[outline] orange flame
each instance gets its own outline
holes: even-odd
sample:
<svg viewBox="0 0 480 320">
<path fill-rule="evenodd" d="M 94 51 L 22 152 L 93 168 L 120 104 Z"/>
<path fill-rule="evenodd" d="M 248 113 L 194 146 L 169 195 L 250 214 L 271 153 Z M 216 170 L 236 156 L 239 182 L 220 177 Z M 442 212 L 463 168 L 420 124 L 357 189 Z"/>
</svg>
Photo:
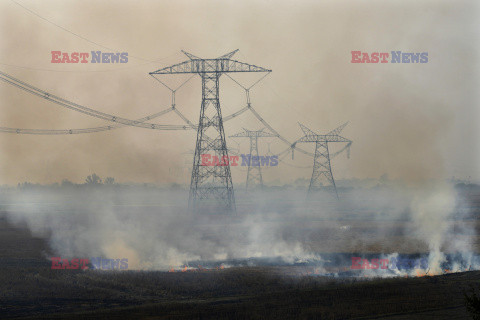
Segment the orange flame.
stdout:
<svg viewBox="0 0 480 320">
<path fill-rule="evenodd" d="M 426 276 L 426 273 L 422 273 L 422 270 L 416 270 L 416 273 L 417 277 L 422 277 Z"/>
</svg>

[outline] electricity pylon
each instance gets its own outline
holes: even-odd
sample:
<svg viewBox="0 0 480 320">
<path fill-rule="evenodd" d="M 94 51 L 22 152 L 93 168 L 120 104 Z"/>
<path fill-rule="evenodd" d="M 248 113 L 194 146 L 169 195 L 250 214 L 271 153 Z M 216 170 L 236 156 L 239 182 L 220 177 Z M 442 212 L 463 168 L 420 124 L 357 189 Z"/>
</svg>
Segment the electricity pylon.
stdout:
<svg viewBox="0 0 480 320">
<path fill-rule="evenodd" d="M 278 135 L 262 131 L 265 129 L 263 129 L 256 131 L 251 131 L 244 128 L 244 132 L 241 132 L 229 137 L 234 138 L 250 138 L 250 152 L 248 160 L 248 167 L 246 185 L 246 189 L 247 191 L 253 188 L 258 187 L 263 188 L 263 180 L 262 176 L 260 162 L 258 166 L 253 164 L 252 158 L 256 156 L 259 160 L 258 145 L 258 138 L 269 137 L 278 137 Z"/>
<path fill-rule="evenodd" d="M 343 142 L 347 143 L 348 149 L 352 142 L 352 141 L 341 136 L 339 134 L 349 122 L 347 122 L 335 129 L 325 135 L 319 135 L 314 132 L 303 125 L 299 124 L 305 136 L 296 142 L 315 142 L 315 149 L 313 170 L 308 191 L 307 199 L 312 199 L 314 193 L 324 187 L 328 190 L 334 192 L 337 199 L 338 199 L 338 194 L 332 172 L 329 152 L 328 143 L 333 142 Z M 321 181 L 326 180 L 327 184 L 325 187 Z"/>
<path fill-rule="evenodd" d="M 203 59 L 189 53 L 182 51 L 190 60 L 185 61 L 150 73 L 151 75 L 166 74 L 198 74 L 202 80 L 202 99 L 193 164 L 189 197 L 189 208 L 195 212 L 221 212 L 236 213 L 234 193 L 230 169 L 229 165 L 205 165 L 202 161 L 202 155 L 206 154 L 219 159 L 229 159 L 228 154 L 219 99 L 219 80 L 222 73 L 237 72 L 272 72 L 270 70 L 231 59 L 238 49 L 215 59 Z"/>
</svg>

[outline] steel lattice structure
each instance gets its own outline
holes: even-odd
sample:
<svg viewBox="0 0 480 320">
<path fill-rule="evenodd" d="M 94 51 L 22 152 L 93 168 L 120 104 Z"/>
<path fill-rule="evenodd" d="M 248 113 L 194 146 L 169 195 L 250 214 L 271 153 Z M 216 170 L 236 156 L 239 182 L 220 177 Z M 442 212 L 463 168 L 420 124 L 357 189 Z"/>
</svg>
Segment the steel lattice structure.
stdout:
<svg viewBox="0 0 480 320">
<path fill-rule="evenodd" d="M 185 61 L 150 73 L 151 75 L 172 74 L 199 74 L 202 80 L 202 100 L 197 133 L 197 137 L 192 172 L 189 199 L 189 208 L 195 212 L 222 212 L 235 213 L 236 209 L 232 179 L 229 165 L 203 165 L 201 155 L 206 154 L 219 159 L 229 158 L 226 143 L 219 98 L 219 80 L 222 73 L 239 72 L 271 72 L 271 70 L 231 59 L 238 49 L 215 59 L 203 59 L 186 52 L 182 51 L 190 60 Z"/>
<path fill-rule="evenodd" d="M 263 132 L 264 129 L 256 131 L 251 131 L 244 128 L 244 132 L 241 132 L 229 137 L 234 138 L 250 138 L 250 158 L 248 163 L 248 167 L 246 185 L 246 190 L 250 190 L 256 187 L 263 188 L 263 180 L 260 166 L 252 166 L 252 157 L 256 157 L 259 158 L 258 147 L 258 138 L 271 137 L 278 137 L 278 135 L 266 132 Z"/>
<path fill-rule="evenodd" d="M 335 193 L 336 198 L 338 199 L 338 194 L 332 172 L 329 152 L 328 143 L 333 142 L 342 142 L 347 143 L 347 147 L 349 150 L 352 141 L 341 136 L 339 134 L 349 122 L 347 122 L 335 129 L 325 135 L 319 135 L 314 132 L 303 125 L 299 124 L 305 136 L 298 140 L 298 142 L 315 142 L 315 149 L 313 170 L 308 191 L 307 199 L 312 199 L 315 193 L 323 187 Z M 321 180 L 326 180 L 328 184 L 324 186 Z"/>
</svg>

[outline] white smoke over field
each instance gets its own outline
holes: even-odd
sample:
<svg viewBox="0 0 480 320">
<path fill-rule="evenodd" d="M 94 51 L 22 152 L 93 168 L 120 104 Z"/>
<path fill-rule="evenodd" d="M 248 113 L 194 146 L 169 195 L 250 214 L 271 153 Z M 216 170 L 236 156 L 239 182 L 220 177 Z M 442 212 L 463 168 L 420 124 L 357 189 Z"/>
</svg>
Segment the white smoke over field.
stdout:
<svg viewBox="0 0 480 320">
<path fill-rule="evenodd" d="M 165 270 L 184 265 L 191 260 L 225 260 L 238 258 L 279 257 L 292 262 L 296 259 L 305 259 L 315 257 L 303 249 L 299 241 L 289 241 L 283 238 L 277 223 L 266 221 L 264 217 L 251 214 L 240 217 L 229 217 L 220 215 L 196 216 L 189 212 L 184 205 L 187 193 L 183 191 L 171 191 L 143 188 L 137 191 L 94 188 L 95 189 L 71 190 L 57 194 L 51 190 L 21 192 L 11 200 L 15 205 L 8 206 L 8 218 L 15 223 L 26 223 L 34 234 L 48 237 L 53 255 L 69 257 L 83 257 L 128 258 L 130 269 L 156 269 Z"/>
<path fill-rule="evenodd" d="M 194 215 L 186 209 L 187 191 L 137 186 L 74 186 L 66 188 L 42 188 L 18 190 L 8 195 L 8 203 L 3 199 L 3 209 L 7 211 L 9 220 L 16 224 L 27 224 L 34 234 L 49 238 L 51 252 L 46 253 L 46 258 L 53 256 L 85 258 L 100 257 L 111 259 L 128 258 L 129 269 L 160 270 L 179 269 L 186 265 L 195 266 L 205 263 L 219 263 L 235 265 L 270 264 L 291 265 L 308 264 L 325 273 L 350 266 L 352 255 L 367 254 L 371 257 L 392 259 L 407 255 L 415 255 L 428 258 L 428 269 L 364 270 L 357 272 L 358 276 L 396 276 L 443 273 L 446 265 L 450 271 L 464 271 L 467 264 L 470 269 L 477 268 L 472 243 L 477 236 L 465 221 L 468 211 L 459 207 L 458 202 L 464 201 L 457 194 L 457 190 L 447 184 L 433 187 L 413 188 L 383 186 L 340 190 L 341 201 L 337 202 L 327 196 L 314 203 L 306 203 L 304 190 L 269 190 L 254 196 L 237 192 L 237 216 L 215 215 Z"/>
<path fill-rule="evenodd" d="M 456 202 L 454 190 L 447 185 L 443 185 L 417 194 L 412 203 L 412 219 L 416 227 L 418 237 L 427 243 L 429 248 L 429 265 L 432 273 L 437 274 L 442 272 L 441 264 L 446 261 L 445 255 L 441 250 L 443 245 L 452 240 L 452 236 L 451 232 L 452 222 L 451 218 L 453 217 Z"/>
</svg>

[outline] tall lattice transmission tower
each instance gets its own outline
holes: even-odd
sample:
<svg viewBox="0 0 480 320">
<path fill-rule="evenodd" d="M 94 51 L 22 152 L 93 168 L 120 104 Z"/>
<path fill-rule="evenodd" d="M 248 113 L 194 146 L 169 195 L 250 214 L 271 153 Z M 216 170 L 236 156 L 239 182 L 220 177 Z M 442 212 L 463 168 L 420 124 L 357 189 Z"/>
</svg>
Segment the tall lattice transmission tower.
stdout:
<svg viewBox="0 0 480 320">
<path fill-rule="evenodd" d="M 340 142 L 347 143 L 347 151 L 349 155 L 349 149 L 352 141 L 341 136 L 339 134 L 349 122 L 347 122 L 335 129 L 325 135 L 319 135 L 314 132 L 303 125 L 299 124 L 305 136 L 296 142 L 315 142 L 315 149 L 313 170 L 308 191 L 307 199 L 312 199 L 316 192 L 323 188 L 333 193 L 338 200 L 338 195 L 331 167 L 331 156 L 330 156 L 328 144 L 332 142 Z"/>
<path fill-rule="evenodd" d="M 257 187 L 263 188 L 263 180 L 261 171 L 261 167 L 262 163 L 258 151 L 258 139 L 268 137 L 278 137 L 278 135 L 262 131 L 265 129 L 255 131 L 251 131 L 244 128 L 243 127 L 244 131 L 230 136 L 232 138 L 250 138 L 250 153 L 247 160 L 248 162 L 248 167 L 246 185 L 246 190 L 250 190 Z M 255 156 L 258 162 L 253 160 Z"/>
<path fill-rule="evenodd" d="M 190 60 L 185 61 L 150 73 L 150 75 L 171 74 L 198 74 L 202 81 L 202 98 L 192 172 L 189 197 L 189 208 L 195 212 L 221 212 L 236 213 L 234 193 L 229 165 L 224 166 L 208 165 L 202 164 L 202 155 L 206 154 L 221 159 L 228 156 L 219 98 L 219 83 L 220 77 L 223 73 L 240 72 L 271 72 L 271 70 L 231 59 L 238 50 L 236 50 L 214 59 L 203 59 L 189 53 L 182 51 Z"/>
</svg>

